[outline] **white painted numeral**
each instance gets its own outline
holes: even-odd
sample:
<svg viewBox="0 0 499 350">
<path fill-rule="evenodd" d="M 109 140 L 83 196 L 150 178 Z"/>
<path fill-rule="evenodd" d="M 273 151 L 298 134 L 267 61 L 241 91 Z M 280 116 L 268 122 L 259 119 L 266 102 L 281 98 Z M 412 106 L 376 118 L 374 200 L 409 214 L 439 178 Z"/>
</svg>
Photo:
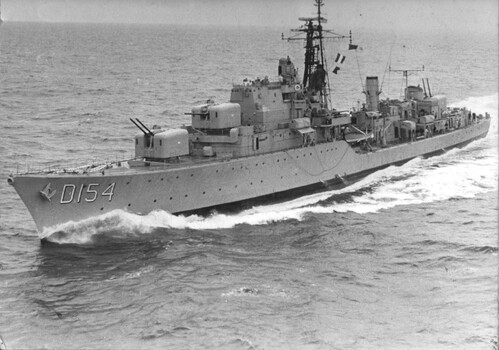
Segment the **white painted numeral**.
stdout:
<svg viewBox="0 0 499 350">
<path fill-rule="evenodd" d="M 80 187 L 80 188 L 76 201 L 78 203 L 80 203 L 83 190 L 85 186 L 83 183 Z"/>
<path fill-rule="evenodd" d="M 68 204 L 73 202 L 80 203 L 83 197 L 86 202 L 90 203 L 95 201 L 98 197 L 99 193 L 98 189 L 93 189 L 100 186 L 100 184 L 94 183 L 88 185 L 82 184 L 77 192 L 76 185 L 72 184 L 64 184 L 62 192 L 60 202 L 62 204 Z M 107 187 L 101 194 L 104 198 L 106 195 L 111 202 L 114 194 L 115 186 L 114 182 L 107 186 Z M 84 192 L 84 187 L 86 189 Z"/>
<path fill-rule="evenodd" d="M 76 191 L 76 186 L 73 184 L 65 184 L 61 195 L 61 199 L 60 203 L 63 204 L 67 204 L 72 202 L 74 197 L 75 189 Z M 69 199 L 66 199 L 66 194 L 68 187 L 70 190 L 70 192 Z"/>
<path fill-rule="evenodd" d="M 108 196 L 110 202 L 112 199 L 112 197 L 114 193 L 115 183 L 111 183 L 102 193 L 102 196 Z"/>
<path fill-rule="evenodd" d="M 90 189 L 94 186 L 99 186 L 99 184 L 89 184 L 86 191 L 88 194 L 92 193 L 93 195 L 93 197 L 89 198 L 85 198 L 85 201 L 88 202 L 92 202 L 96 200 L 98 194 L 99 193 L 95 190 Z"/>
</svg>

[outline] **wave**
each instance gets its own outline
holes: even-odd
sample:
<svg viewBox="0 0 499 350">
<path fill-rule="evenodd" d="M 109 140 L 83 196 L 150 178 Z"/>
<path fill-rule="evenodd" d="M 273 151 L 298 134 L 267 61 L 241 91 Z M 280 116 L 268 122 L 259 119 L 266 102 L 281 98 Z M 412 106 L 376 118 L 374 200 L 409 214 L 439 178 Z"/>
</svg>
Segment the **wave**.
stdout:
<svg viewBox="0 0 499 350">
<path fill-rule="evenodd" d="M 484 246 L 468 246 L 464 248 L 461 249 L 461 251 L 474 253 L 481 254 L 497 254 L 498 250 L 498 247 L 490 246 L 486 245 Z"/>
<path fill-rule="evenodd" d="M 123 236 L 149 233 L 156 228 L 207 230 L 212 229 L 229 229 L 239 225 L 262 225 L 289 220 L 302 220 L 310 214 L 322 214 L 354 212 L 359 214 L 372 213 L 398 206 L 415 205 L 447 200 L 473 198 L 480 194 L 497 190 L 498 178 L 498 170 L 497 147 L 491 146 L 489 140 L 479 140 L 462 149 L 454 149 L 442 155 L 429 158 L 416 158 L 400 166 L 392 166 L 376 172 L 342 189 L 328 190 L 279 203 L 259 205 L 237 213 L 224 213 L 213 211 L 209 216 L 193 215 L 173 215 L 164 211 L 158 210 L 145 215 L 138 215 L 119 210 L 75 223 L 67 223 L 43 232 L 43 236 L 52 242 L 82 244 L 92 242 L 92 237 L 101 234 Z M 474 98 L 469 100 L 470 104 L 485 106 L 492 102 L 493 97 L 487 96 L 482 99 Z M 493 124 L 497 128 L 497 113 Z M 495 106 L 497 106 L 497 95 L 495 95 Z"/>
<path fill-rule="evenodd" d="M 451 103 L 451 107 L 466 107 L 471 110 L 480 113 L 488 112 L 492 115 L 494 113 L 497 119 L 497 113 L 498 101 L 499 93 L 495 93 L 490 95 L 478 97 L 469 97 L 461 101 L 455 103 Z"/>
<path fill-rule="evenodd" d="M 465 107 L 472 111 L 478 114 L 483 114 L 487 111 L 491 116 L 491 126 L 487 138 L 497 140 L 498 130 L 498 108 L 499 92 L 494 94 L 485 96 L 477 97 L 470 97 L 458 102 L 450 104 L 453 107 L 458 107 L 460 108 Z"/>
<path fill-rule="evenodd" d="M 207 216 L 195 215 L 174 215 L 164 211 L 158 210 L 145 215 L 137 215 L 122 210 L 118 210 L 96 217 L 74 223 L 66 223 L 45 234 L 50 241 L 58 243 L 70 243 L 83 244 L 91 242 L 94 236 L 101 234 L 119 237 L 133 236 L 149 233 L 157 228 L 207 230 L 212 229 L 229 229 L 239 225 L 262 225 L 289 220 L 302 220 L 312 213 L 324 214 L 339 212 L 372 213 L 397 206 L 419 204 L 458 198 L 472 198 L 479 194 L 493 190 L 497 181 L 476 175 L 477 170 L 472 167 L 460 164 L 435 168 L 431 164 L 439 160 L 416 159 L 400 167 L 390 167 L 375 173 L 343 189 L 317 193 L 280 203 L 258 206 L 233 214 L 214 212 Z M 442 157 L 453 156 L 451 152 Z M 455 170 L 460 166 L 460 171 Z M 405 180 L 399 179 L 405 176 Z"/>
</svg>

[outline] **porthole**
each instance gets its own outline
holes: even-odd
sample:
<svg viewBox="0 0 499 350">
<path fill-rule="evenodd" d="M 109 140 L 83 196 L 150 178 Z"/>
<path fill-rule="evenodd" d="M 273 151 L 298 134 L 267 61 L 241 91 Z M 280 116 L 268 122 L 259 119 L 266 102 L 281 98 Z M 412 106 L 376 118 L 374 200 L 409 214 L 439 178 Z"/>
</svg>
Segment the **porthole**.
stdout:
<svg viewBox="0 0 499 350">
<path fill-rule="evenodd" d="M 155 203 L 158 201 L 155 199 L 154 202 Z"/>
<path fill-rule="evenodd" d="M 169 200 L 172 200 L 173 198 L 174 197 L 170 197 Z"/>
<path fill-rule="evenodd" d="M 150 184 L 151 180 L 151 179 L 149 179 L 148 181 Z"/>
<path fill-rule="evenodd" d="M 219 192 L 220 191 L 223 189 L 219 188 Z"/>
<path fill-rule="evenodd" d="M 131 203 L 129 203 L 128 206 L 129 208 L 131 205 Z"/>
<path fill-rule="evenodd" d="M 161 178 L 161 182 L 162 181 L 165 179 Z"/>
<path fill-rule="evenodd" d="M 189 195 L 185 194 L 185 198 L 189 197 L 187 196 Z"/>
<path fill-rule="evenodd" d="M 194 174 L 190 174 L 190 175 L 192 178 Z"/>
<path fill-rule="evenodd" d="M 129 185 L 130 183 L 131 182 L 126 182 L 126 185 Z"/>
<path fill-rule="evenodd" d="M 176 179 L 179 179 L 179 176 L 177 174 Z"/>
</svg>

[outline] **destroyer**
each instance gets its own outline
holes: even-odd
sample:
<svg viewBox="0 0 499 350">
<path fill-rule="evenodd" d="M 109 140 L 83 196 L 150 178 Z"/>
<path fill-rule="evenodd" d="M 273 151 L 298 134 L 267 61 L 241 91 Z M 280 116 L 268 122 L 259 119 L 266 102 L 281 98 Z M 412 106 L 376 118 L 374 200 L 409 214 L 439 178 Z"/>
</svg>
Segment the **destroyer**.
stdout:
<svg viewBox="0 0 499 350">
<path fill-rule="evenodd" d="M 78 221 L 118 209 L 140 214 L 161 210 L 173 213 L 188 212 L 301 189 L 341 182 L 347 177 L 359 176 L 383 167 L 465 144 L 487 134 L 490 123 L 489 115 L 476 114 L 464 108 L 447 108 L 445 96 L 432 96 L 429 85 L 406 87 L 404 100 L 379 100 L 378 77 L 366 77 L 366 102 L 363 108 L 341 113 L 331 107 L 327 64 L 324 51 L 324 40 L 334 35 L 322 27 L 326 21 L 321 12 L 322 0 L 315 0 L 317 16 L 299 19 L 305 22 L 297 31 L 305 41 L 305 56 L 303 77 L 299 77 L 294 64 L 289 57 L 279 59 L 277 67 L 278 79 L 246 81 L 232 87 L 229 103 L 217 103 L 210 101 L 193 108 L 190 114 L 192 126 L 176 129 L 150 128 L 137 119 L 131 121 L 141 130 L 135 137 L 135 159 L 96 166 L 14 174 L 7 178 L 31 213 L 41 237 L 47 236 L 54 226 L 71 221 Z"/>
</svg>

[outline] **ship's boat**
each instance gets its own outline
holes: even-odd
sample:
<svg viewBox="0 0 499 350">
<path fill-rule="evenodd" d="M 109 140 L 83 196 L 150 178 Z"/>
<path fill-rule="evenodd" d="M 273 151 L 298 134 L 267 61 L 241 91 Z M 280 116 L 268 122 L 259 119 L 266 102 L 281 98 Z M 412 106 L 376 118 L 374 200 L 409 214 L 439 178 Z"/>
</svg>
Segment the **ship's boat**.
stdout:
<svg viewBox="0 0 499 350">
<path fill-rule="evenodd" d="M 366 77 L 364 106 L 350 111 L 338 111 L 330 106 L 328 69 L 324 55 L 324 39 L 333 34 L 322 27 L 326 21 L 321 12 L 322 0 L 315 0 L 317 16 L 301 19 L 305 23 L 296 30 L 305 39 L 305 55 L 303 77 L 299 77 L 293 61 L 288 57 L 279 58 L 276 69 L 278 78 L 272 81 L 268 78 L 244 81 L 232 86 L 229 102 L 219 103 L 209 100 L 190 110 L 191 126 L 175 129 L 150 128 L 138 119 L 131 119 L 140 131 L 134 138 L 135 157 L 127 161 L 46 171 L 13 174 L 8 178 L 33 217 L 41 238 L 50 234 L 57 226 L 70 221 L 78 221 L 119 209 L 139 214 L 160 210 L 176 213 L 190 212 L 277 194 L 285 194 L 301 189 L 309 189 L 343 181 L 348 177 L 357 177 L 395 163 L 400 163 L 422 155 L 428 155 L 470 142 L 487 134 L 490 123 L 489 115 L 476 114 L 465 108 L 448 108 L 445 96 L 432 96 L 429 85 L 406 87 L 404 100 L 380 100 L 378 77 Z M 350 34 L 349 49 L 356 49 Z"/>
</svg>

